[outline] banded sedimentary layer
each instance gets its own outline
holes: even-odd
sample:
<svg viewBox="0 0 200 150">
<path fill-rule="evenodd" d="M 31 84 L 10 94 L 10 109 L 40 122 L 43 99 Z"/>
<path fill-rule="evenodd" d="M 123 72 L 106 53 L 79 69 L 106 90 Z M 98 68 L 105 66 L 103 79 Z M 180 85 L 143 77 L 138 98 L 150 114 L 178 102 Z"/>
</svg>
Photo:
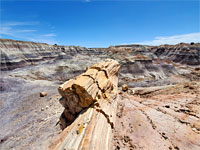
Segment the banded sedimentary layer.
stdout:
<svg viewBox="0 0 200 150">
<path fill-rule="evenodd" d="M 167 58 L 176 63 L 184 64 L 189 65 L 200 65 L 200 43 L 193 43 L 189 44 L 185 43 L 179 43 L 181 44 L 171 45 L 160 45 L 162 46 L 152 48 L 152 50 L 156 56 L 157 55 L 160 59 L 167 59 Z"/>
<path fill-rule="evenodd" d="M 104 52 L 101 51 L 103 50 L 89 49 L 84 47 L 76 46 L 65 46 L 51 45 L 44 43 L 37 43 L 33 42 L 19 41 L 7 39 L 0 39 L 0 70 L 10 70 L 21 67 L 33 64 L 35 64 L 42 61 L 52 59 L 69 59 L 74 56 L 79 54 L 80 55 L 99 55 Z"/>
</svg>

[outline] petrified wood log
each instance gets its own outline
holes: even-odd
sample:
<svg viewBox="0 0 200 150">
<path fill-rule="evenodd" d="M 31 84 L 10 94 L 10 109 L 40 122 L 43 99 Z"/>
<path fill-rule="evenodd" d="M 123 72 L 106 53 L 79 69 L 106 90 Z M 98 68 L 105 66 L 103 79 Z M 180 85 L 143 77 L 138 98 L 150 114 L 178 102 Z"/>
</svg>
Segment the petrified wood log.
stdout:
<svg viewBox="0 0 200 150">
<path fill-rule="evenodd" d="M 118 89 L 117 91 L 118 83 L 118 74 L 120 66 L 118 62 L 110 59 L 103 62 L 94 65 L 88 68 L 86 72 L 73 79 L 70 80 L 61 85 L 58 90 L 61 96 L 60 103 L 66 108 L 61 116 L 60 120 L 62 127 L 64 130 L 59 137 L 50 147 L 50 149 L 59 150 L 64 149 L 68 150 L 69 149 L 93 149 L 106 150 L 110 149 L 110 141 L 112 138 L 112 130 L 114 126 L 115 115 L 117 106 L 117 97 Z M 71 125 L 66 122 L 74 120 Z M 77 116 L 76 120 L 73 118 Z M 65 127 L 68 125 L 67 129 Z"/>
<path fill-rule="evenodd" d="M 115 95 L 116 95 L 117 90 L 118 78 L 118 74 L 120 66 L 118 62 L 114 60 L 109 59 L 105 61 L 94 65 L 86 70 L 86 72 L 78 76 L 74 79 L 72 79 L 68 81 L 61 85 L 58 89 L 59 92 L 62 97 L 60 100 L 60 102 L 65 108 L 66 109 L 61 117 L 61 128 L 64 129 L 67 125 L 66 121 L 67 122 L 69 122 L 73 121 L 73 116 L 75 117 L 79 113 L 85 108 L 87 108 L 99 99 L 103 98 L 104 99 L 109 99 Z"/>
</svg>

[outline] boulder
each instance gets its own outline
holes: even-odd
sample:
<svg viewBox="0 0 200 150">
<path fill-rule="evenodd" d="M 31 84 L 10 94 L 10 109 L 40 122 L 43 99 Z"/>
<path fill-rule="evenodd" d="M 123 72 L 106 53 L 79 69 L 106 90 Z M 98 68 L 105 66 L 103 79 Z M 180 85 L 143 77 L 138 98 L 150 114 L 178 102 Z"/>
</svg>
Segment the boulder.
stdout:
<svg viewBox="0 0 200 150">
<path fill-rule="evenodd" d="M 122 84 L 122 91 L 126 92 L 128 89 L 128 85 L 124 84 L 123 86 Z"/>
<path fill-rule="evenodd" d="M 131 95 L 133 95 L 134 94 L 134 90 L 130 89 L 128 89 L 127 93 Z"/>
<path fill-rule="evenodd" d="M 44 97 L 47 96 L 47 92 L 40 92 L 40 97 Z"/>
</svg>

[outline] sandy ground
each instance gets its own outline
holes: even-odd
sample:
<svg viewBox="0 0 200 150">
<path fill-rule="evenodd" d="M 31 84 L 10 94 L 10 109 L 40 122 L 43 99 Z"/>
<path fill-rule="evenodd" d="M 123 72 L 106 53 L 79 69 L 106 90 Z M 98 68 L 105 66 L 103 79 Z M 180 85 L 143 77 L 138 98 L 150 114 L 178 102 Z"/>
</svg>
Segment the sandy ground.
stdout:
<svg viewBox="0 0 200 150">
<path fill-rule="evenodd" d="M 41 80 L 31 81 L 26 80 L 18 78 L 13 78 L 8 76 L 4 76 L 3 80 L 5 85 L 1 86 L 4 88 L 0 94 L 1 103 L 0 101 L 0 113 L 1 117 L 0 126 L 0 149 L 5 150 L 18 149 L 22 150 L 33 149 L 46 149 L 49 145 L 53 138 L 61 132 L 59 125 L 56 124 L 58 121 L 63 109 L 58 100 L 60 97 L 57 91 L 58 84 L 48 81 Z M 40 97 L 40 92 L 45 91 L 49 94 L 45 97 Z"/>
</svg>

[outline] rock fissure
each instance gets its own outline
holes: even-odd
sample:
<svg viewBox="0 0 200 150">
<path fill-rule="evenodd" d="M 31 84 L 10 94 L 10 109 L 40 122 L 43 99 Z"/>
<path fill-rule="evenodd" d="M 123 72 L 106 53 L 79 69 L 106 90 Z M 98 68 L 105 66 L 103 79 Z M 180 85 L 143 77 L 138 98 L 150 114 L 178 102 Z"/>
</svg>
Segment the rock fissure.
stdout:
<svg viewBox="0 0 200 150">
<path fill-rule="evenodd" d="M 97 85 L 97 86 L 102 93 L 105 93 L 104 89 L 101 89 L 99 85 L 98 81 L 95 81 L 95 78 L 90 75 L 83 74 L 85 75 L 82 76 L 86 76 L 94 80 L 94 83 L 98 84 Z M 97 96 L 99 95 L 95 95 Z M 97 98 L 98 98 L 99 97 L 97 97 Z"/>
<path fill-rule="evenodd" d="M 96 66 L 95 67 L 93 66 L 92 65 L 91 69 L 95 69 L 99 71 L 103 71 L 105 73 L 106 77 L 107 78 L 108 78 L 108 74 L 106 70 Z"/>
<path fill-rule="evenodd" d="M 63 113 L 60 118 L 60 124 L 62 129 L 66 128 L 71 122 L 73 122 L 78 115 L 82 110 L 86 108 L 90 108 L 94 103 L 98 103 L 98 101 L 103 101 L 110 102 L 116 98 L 117 92 L 118 77 L 119 67 L 120 67 L 118 62 L 110 59 L 109 59 L 104 62 L 99 63 L 94 65 L 86 70 L 86 72 L 80 75 L 75 78 L 68 81 L 61 85 L 58 89 L 59 92 L 62 97 L 60 101 L 60 102 L 65 108 L 64 112 Z M 96 108 L 96 111 L 101 113 L 106 119 L 109 124 L 110 124 L 111 128 L 114 128 L 114 124 L 110 119 L 108 114 L 100 108 Z"/>
<path fill-rule="evenodd" d="M 143 106 L 147 107 L 148 108 L 149 107 L 150 109 L 154 109 L 152 108 L 143 104 L 136 105 L 134 103 L 134 107 L 135 105 L 140 112 L 141 111 L 142 114 L 146 117 L 148 121 L 151 125 L 152 127 L 160 136 L 161 137 L 165 140 L 169 141 L 169 142 L 173 148 L 178 150 L 180 148 L 174 144 L 171 139 L 169 139 L 167 135 L 165 134 L 167 133 L 162 132 L 161 133 L 156 125 L 147 113 L 141 108 L 140 109 L 140 105 Z M 164 112 L 157 110 L 155 110 L 161 112 L 162 113 Z"/>
<path fill-rule="evenodd" d="M 175 149 L 180 149 L 171 141 L 173 140 L 171 140 L 166 136 L 164 132 L 162 133 L 158 130 L 156 125 L 153 123 L 152 119 L 148 116 L 146 112 L 145 113 L 142 109 L 138 109 L 147 117 L 147 119 L 150 123 L 152 127 L 155 131 L 159 133 L 159 134 L 164 140 L 168 140 L 174 148 Z"/>
<path fill-rule="evenodd" d="M 105 113 L 107 112 L 103 111 L 103 109 L 101 108 L 99 103 L 98 102 L 97 100 L 93 105 L 93 107 L 96 111 L 100 113 L 106 118 L 107 122 L 111 127 L 113 130 L 114 128 L 114 124 L 111 120 L 109 115 Z"/>
<path fill-rule="evenodd" d="M 144 105 L 151 108 L 156 110 L 164 114 L 169 115 L 169 116 L 174 118 L 175 120 L 176 118 L 176 121 L 186 125 L 190 127 L 192 130 L 194 132 L 198 134 L 200 134 L 199 130 L 195 125 L 196 122 L 198 122 L 198 118 L 194 116 L 191 116 L 193 115 L 187 117 L 184 119 L 183 119 L 180 117 L 184 115 L 181 114 L 183 113 L 184 114 L 188 114 L 183 112 L 182 113 L 180 113 L 180 111 L 176 111 L 172 109 L 172 112 L 166 110 L 165 108 L 159 107 L 152 105 L 150 106 L 146 104 L 142 104 Z M 195 118 L 192 118 L 193 117 Z"/>
</svg>

